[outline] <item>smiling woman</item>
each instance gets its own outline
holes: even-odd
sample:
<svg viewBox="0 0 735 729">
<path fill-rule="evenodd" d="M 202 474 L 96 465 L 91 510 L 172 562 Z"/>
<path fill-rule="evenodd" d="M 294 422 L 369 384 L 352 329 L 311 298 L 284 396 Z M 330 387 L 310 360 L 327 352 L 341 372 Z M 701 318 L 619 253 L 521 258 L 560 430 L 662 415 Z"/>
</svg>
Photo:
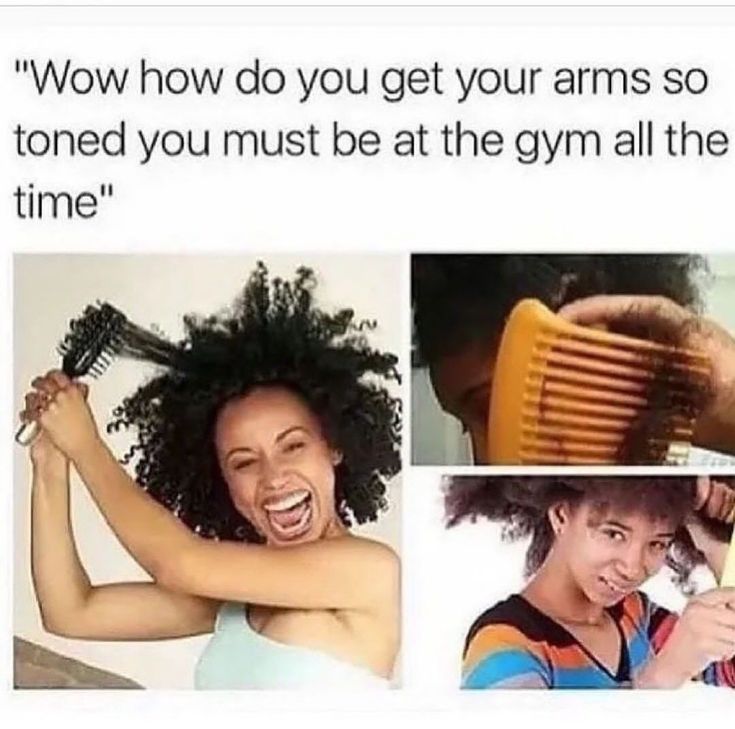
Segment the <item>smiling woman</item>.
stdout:
<svg viewBox="0 0 735 729">
<path fill-rule="evenodd" d="M 619 477 L 541 476 L 537 477 L 451 478 L 445 491 L 447 522 L 450 527 L 465 519 L 484 518 L 502 523 L 506 538 L 531 537 L 526 557 L 527 583 L 523 589 L 485 611 L 471 625 L 464 645 L 462 679 L 463 688 L 573 688 L 676 687 L 694 678 L 714 685 L 735 686 L 735 589 L 717 588 L 692 597 L 680 616 L 654 604 L 640 588 L 668 562 L 686 589 L 691 568 L 704 560 L 717 578 L 721 578 L 732 524 L 733 486 L 726 480 L 686 477 Z"/>
<path fill-rule="evenodd" d="M 371 348 L 367 337 L 376 324 L 357 321 L 349 308 L 330 313 L 314 304 L 315 273 L 302 267 L 292 281 L 270 279 L 266 267 L 259 263 L 232 309 L 207 318 L 185 317 L 185 337 L 175 345 L 176 356 L 118 407 L 107 430 L 134 429 L 138 438 L 122 461 L 135 467 L 133 481 L 103 441 L 86 400 L 86 387 L 55 370 L 35 379 L 21 417 L 38 420 L 42 432 L 30 448 L 33 467 L 32 569 L 36 594 L 46 630 L 62 636 L 100 640 L 148 640 L 214 633 L 195 669 L 195 685 L 202 688 L 388 687 L 399 643 L 399 561 L 393 550 L 383 543 L 351 534 L 350 526 L 375 520 L 388 505 L 388 480 L 400 470 L 400 403 L 390 392 L 399 379 L 395 355 Z M 117 537 L 153 581 L 92 586 L 78 558 L 68 517 L 69 466 L 73 466 Z"/>
<path fill-rule="evenodd" d="M 223 408 L 217 420 L 215 439 L 219 461 L 233 504 L 268 542 L 281 545 L 342 534 L 345 530 L 336 513 L 334 490 L 335 482 L 334 469 L 342 460 L 341 454 L 325 441 L 318 420 L 301 398 L 284 388 L 276 387 L 257 388 L 242 398 L 228 402 Z"/>
</svg>

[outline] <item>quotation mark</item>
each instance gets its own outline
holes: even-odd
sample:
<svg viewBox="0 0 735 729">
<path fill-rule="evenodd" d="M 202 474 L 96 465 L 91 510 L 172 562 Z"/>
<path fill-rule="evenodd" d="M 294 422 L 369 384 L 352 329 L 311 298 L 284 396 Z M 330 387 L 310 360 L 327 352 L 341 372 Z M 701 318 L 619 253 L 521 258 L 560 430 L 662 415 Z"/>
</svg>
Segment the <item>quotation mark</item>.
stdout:
<svg viewBox="0 0 735 729">
<path fill-rule="evenodd" d="M 15 73 L 28 73 L 30 66 L 29 61 L 25 59 L 15 59 Z"/>
<path fill-rule="evenodd" d="M 104 183 L 100 185 L 100 197 L 111 197 L 113 194 L 113 185 L 110 183 Z"/>
</svg>

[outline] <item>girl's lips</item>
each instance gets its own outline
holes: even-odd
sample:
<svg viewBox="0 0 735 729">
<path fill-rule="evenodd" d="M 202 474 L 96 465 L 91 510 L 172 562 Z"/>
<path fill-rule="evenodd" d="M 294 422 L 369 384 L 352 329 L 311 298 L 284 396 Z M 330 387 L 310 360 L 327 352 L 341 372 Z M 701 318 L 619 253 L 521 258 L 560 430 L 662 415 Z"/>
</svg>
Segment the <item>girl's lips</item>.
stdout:
<svg viewBox="0 0 735 729">
<path fill-rule="evenodd" d="M 307 490 L 299 490 L 263 504 L 263 506 L 270 529 L 280 542 L 293 540 L 303 535 L 310 529 L 313 519 L 312 496 Z"/>
<path fill-rule="evenodd" d="M 611 581 L 606 578 L 601 576 L 599 579 L 602 584 L 608 592 L 612 593 L 613 595 L 622 597 L 630 593 L 634 588 L 632 587 L 622 586 L 617 583 Z"/>
</svg>

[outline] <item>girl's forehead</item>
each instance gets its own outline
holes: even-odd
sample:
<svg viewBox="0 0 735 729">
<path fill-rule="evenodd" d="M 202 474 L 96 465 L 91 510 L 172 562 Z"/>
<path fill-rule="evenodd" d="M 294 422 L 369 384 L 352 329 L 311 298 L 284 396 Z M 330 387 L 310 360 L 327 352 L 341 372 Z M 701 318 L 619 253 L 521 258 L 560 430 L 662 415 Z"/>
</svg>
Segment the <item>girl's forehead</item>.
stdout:
<svg viewBox="0 0 735 729">
<path fill-rule="evenodd" d="M 582 512 L 588 523 L 599 524 L 607 522 L 615 522 L 632 530 L 640 530 L 661 532 L 674 530 L 678 525 L 673 517 L 664 513 L 653 513 L 642 505 L 628 504 L 623 505 L 605 501 L 601 499 L 589 499 L 582 502 Z"/>
</svg>

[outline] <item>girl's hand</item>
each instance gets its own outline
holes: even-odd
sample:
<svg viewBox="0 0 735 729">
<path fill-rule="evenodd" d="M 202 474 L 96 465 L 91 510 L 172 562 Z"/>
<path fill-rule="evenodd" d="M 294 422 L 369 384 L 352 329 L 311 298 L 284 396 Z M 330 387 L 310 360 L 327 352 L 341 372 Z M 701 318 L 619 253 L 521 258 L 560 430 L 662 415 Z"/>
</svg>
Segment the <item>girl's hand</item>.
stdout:
<svg viewBox="0 0 735 729">
<path fill-rule="evenodd" d="M 732 659 L 735 655 L 735 588 L 719 588 L 708 591 L 690 599 L 661 650 L 644 670 L 645 680 L 640 686 L 671 688 L 677 687 L 701 673 L 710 663 Z"/>
<path fill-rule="evenodd" d="M 609 327 L 616 331 L 647 332 L 643 336 L 703 352 L 709 359 L 711 367 L 710 397 L 698 419 L 694 442 L 703 447 L 735 454 L 735 339 L 724 329 L 712 321 L 699 317 L 667 298 L 659 296 L 612 296 L 602 295 L 579 300 L 562 307 L 558 313 L 566 319 L 581 325 Z"/>
<path fill-rule="evenodd" d="M 39 431 L 29 447 L 29 455 L 34 468 L 54 472 L 64 472 L 68 466 L 68 459 L 53 443 L 44 430 L 39 427 Z M 39 419 L 47 403 L 47 397 L 36 391 L 25 394 L 25 408 L 18 414 L 22 423 L 29 423 Z"/>
<path fill-rule="evenodd" d="M 100 440 L 94 417 L 86 401 L 88 390 L 86 385 L 72 381 L 63 372 L 55 370 L 33 380 L 32 385 L 35 389 L 34 393 L 28 393 L 36 396 L 39 414 L 37 418 L 44 432 L 50 439 L 53 445 L 66 457 L 73 461 L 77 460 Z"/>
<path fill-rule="evenodd" d="M 735 523 L 735 489 L 723 481 L 718 481 L 715 477 L 699 476 L 697 480 L 697 502 L 695 508 L 700 514 L 714 520 L 729 524 Z"/>
<path fill-rule="evenodd" d="M 727 483 L 716 479 L 717 477 L 700 476 L 697 480 L 697 497 L 694 512 L 686 523 L 686 527 L 695 546 L 704 556 L 705 560 L 718 582 L 722 581 L 732 530 L 732 525 L 735 520 L 735 490 Z"/>
</svg>

